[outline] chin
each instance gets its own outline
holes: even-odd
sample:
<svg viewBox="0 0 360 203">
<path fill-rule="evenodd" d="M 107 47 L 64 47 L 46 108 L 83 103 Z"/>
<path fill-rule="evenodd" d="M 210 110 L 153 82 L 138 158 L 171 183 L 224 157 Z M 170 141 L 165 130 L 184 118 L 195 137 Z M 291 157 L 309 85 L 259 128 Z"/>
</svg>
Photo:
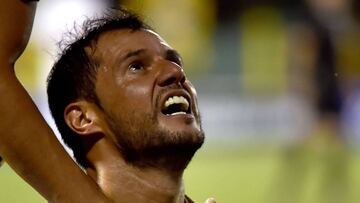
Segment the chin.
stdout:
<svg viewBox="0 0 360 203">
<path fill-rule="evenodd" d="M 163 146 L 165 150 L 166 148 L 174 155 L 178 154 L 180 156 L 184 156 L 185 160 L 186 158 L 191 159 L 195 152 L 203 145 L 204 141 L 205 138 L 204 133 L 201 129 L 188 129 L 187 130 L 172 132 L 168 132 L 168 136 L 172 138 L 168 139 L 163 139 L 169 143 L 167 143 L 163 142 Z"/>
<path fill-rule="evenodd" d="M 203 133 L 201 127 L 201 126 L 198 121 L 200 119 L 195 119 L 194 115 L 189 114 L 186 114 L 182 115 L 174 115 L 176 116 L 162 115 L 160 116 L 157 123 L 158 123 L 160 129 L 164 129 L 166 131 L 170 134 L 185 134 L 191 137 L 196 137 L 196 135 L 204 134 Z"/>
<path fill-rule="evenodd" d="M 119 119 L 117 120 L 109 120 L 110 126 L 114 134 L 115 141 L 124 159 L 130 164 L 141 167 L 161 167 L 176 170 L 180 170 L 186 167 L 196 151 L 201 147 L 204 141 L 204 133 L 198 120 L 194 115 L 182 115 L 168 116 L 163 114 L 158 117 L 153 116 L 150 114 L 146 115 L 127 117 L 128 118 L 133 118 L 125 122 Z M 126 123 L 123 125 L 117 125 L 120 123 Z"/>
<path fill-rule="evenodd" d="M 188 164 L 191 160 L 196 151 L 201 147 L 204 141 L 204 134 L 202 130 L 182 131 L 171 131 L 164 129 L 156 133 L 157 134 L 150 139 L 145 139 L 142 147 L 132 151 L 127 158 L 131 158 L 126 161 L 131 164 L 143 168 L 149 167 L 154 168 L 162 168 L 167 169 L 173 171 L 181 171 L 185 169 Z"/>
</svg>

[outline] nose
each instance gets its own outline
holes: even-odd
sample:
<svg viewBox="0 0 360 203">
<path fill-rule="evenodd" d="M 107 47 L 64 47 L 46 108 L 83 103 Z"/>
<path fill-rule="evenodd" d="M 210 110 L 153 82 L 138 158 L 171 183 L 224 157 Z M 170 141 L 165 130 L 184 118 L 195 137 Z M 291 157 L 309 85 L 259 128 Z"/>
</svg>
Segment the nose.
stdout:
<svg viewBox="0 0 360 203">
<path fill-rule="evenodd" d="M 161 70 L 159 74 L 158 79 L 157 81 L 159 86 L 167 86 L 173 84 L 182 85 L 185 81 L 186 78 L 185 75 L 183 68 L 177 64 L 176 63 L 165 60 L 159 64 L 161 68 L 160 67 Z"/>
</svg>

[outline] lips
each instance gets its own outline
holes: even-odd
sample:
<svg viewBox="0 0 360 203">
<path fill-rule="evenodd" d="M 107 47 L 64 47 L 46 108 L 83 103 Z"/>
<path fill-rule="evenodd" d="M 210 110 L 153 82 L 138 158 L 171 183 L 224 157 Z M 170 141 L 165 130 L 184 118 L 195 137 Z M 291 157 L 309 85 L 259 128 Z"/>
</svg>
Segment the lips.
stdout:
<svg viewBox="0 0 360 203">
<path fill-rule="evenodd" d="M 164 94 L 161 100 L 161 112 L 165 115 L 169 116 L 182 115 L 190 114 L 191 112 L 191 100 L 189 94 L 184 90 L 177 90 L 175 91 L 171 91 Z"/>
</svg>

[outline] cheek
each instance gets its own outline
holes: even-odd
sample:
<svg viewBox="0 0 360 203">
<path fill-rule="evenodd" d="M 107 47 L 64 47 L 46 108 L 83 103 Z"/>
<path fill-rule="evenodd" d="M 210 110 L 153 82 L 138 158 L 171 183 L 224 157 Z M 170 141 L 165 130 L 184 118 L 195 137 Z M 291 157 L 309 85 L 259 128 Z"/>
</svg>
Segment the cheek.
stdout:
<svg viewBox="0 0 360 203">
<path fill-rule="evenodd" d="M 150 108 L 152 103 L 153 90 L 151 85 L 148 84 L 144 81 L 140 82 L 138 82 L 124 83 L 121 87 L 122 90 L 121 97 L 123 101 L 119 101 L 122 103 L 126 103 L 129 107 L 133 109 L 137 109 L 147 107 L 145 108 Z"/>
<path fill-rule="evenodd" d="M 187 79 L 184 83 L 186 89 L 190 92 L 195 96 L 197 95 L 196 89 L 195 88 L 192 83 L 188 80 Z"/>
<path fill-rule="evenodd" d="M 191 95 L 193 99 L 195 104 L 197 104 L 197 92 L 195 88 L 191 83 L 191 82 L 187 80 L 185 83 L 185 87 L 187 90 Z"/>
</svg>

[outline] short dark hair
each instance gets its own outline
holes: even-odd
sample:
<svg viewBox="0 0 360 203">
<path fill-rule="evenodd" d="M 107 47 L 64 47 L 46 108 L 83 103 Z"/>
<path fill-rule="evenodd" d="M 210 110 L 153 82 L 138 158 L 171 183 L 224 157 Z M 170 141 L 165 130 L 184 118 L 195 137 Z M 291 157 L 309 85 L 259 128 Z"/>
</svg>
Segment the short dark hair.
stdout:
<svg viewBox="0 0 360 203">
<path fill-rule="evenodd" d="M 102 33 L 113 30 L 126 29 L 138 30 L 143 29 L 151 29 L 148 25 L 141 20 L 136 14 L 119 8 L 116 12 L 110 12 L 99 18 L 93 19 L 87 19 L 83 24 L 80 35 L 78 29 L 74 29 L 75 33 L 70 32 L 69 36 L 73 38 L 71 43 L 67 42 L 60 42 L 63 51 L 53 66 L 47 80 L 47 89 L 49 108 L 64 142 L 73 152 L 75 159 L 80 166 L 88 168 L 89 164 L 85 156 L 85 150 L 81 143 L 81 139 L 66 123 L 64 117 L 64 111 L 67 105 L 77 100 L 82 99 L 92 102 L 101 107 L 95 91 L 95 87 L 96 75 L 99 64 L 97 60 L 84 48 L 89 47 L 94 50 L 98 38 Z"/>
</svg>

